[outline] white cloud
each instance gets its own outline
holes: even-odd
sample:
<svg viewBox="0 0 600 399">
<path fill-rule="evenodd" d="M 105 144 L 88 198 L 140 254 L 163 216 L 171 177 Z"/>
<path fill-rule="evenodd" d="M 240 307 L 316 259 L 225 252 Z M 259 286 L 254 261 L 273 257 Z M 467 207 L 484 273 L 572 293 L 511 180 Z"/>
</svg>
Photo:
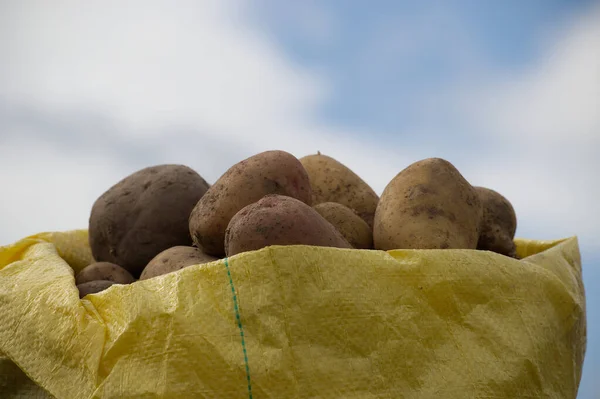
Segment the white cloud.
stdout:
<svg viewBox="0 0 600 399">
<path fill-rule="evenodd" d="M 93 202 L 102 192 L 104 187 L 108 187 L 120 179 L 118 166 L 105 161 L 106 157 L 91 157 L 85 153 L 66 154 L 54 145 L 29 136 L 25 136 L 28 132 L 21 131 L 24 137 L 2 140 L 2 153 L 0 177 L 3 189 L 0 208 L 0 219 L 2 227 L 0 231 L 0 245 L 4 245 L 26 236 L 44 231 L 58 231 L 87 227 L 87 219 Z"/>
<path fill-rule="evenodd" d="M 152 1 L 128 2 L 126 7 L 120 2 L 91 1 L 83 5 L 75 1 L 64 1 L 60 4 L 44 2 L 16 2 L 2 13 L 0 47 L 8 62 L 0 78 L 0 87 L 14 100 L 31 101 L 56 108 L 81 106 L 98 108 L 137 128 L 176 122 L 180 124 L 199 125 L 218 134 L 245 136 L 291 123 L 298 123 L 323 95 L 323 84 L 315 77 L 285 61 L 267 38 L 239 17 L 241 5 L 231 1 L 183 1 L 174 6 L 172 2 Z"/>
<path fill-rule="evenodd" d="M 496 186 L 511 199 L 522 216 L 523 232 L 537 234 L 542 238 L 555 238 L 559 236 L 578 235 L 584 246 L 599 248 L 597 238 L 600 233 L 600 214 L 597 210 L 597 199 L 600 195 L 597 175 L 600 171 L 600 160 L 596 152 L 600 145 L 600 8 L 598 6 L 573 21 L 552 43 L 548 43 L 544 56 L 521 75 L 495 76 L 490 83 L 465 90 L 469 93 L 463 97 L 461 116 L 472 132 L 482 135 L 496 147 L 494 151 L 486 151 L 486 159 L 477 159 L 478 166 L 473 166 L 473 180 Z"/>
<path fill-rule="evenodd" d="M 527 145 L 560 146 L 575 142 L 576 145 L 598 142 L 600 136 L 600 5 L 588 13 L 572 21 L 565 34 L 552 43 L 548 43 L 545 54 L 525 72 L 517 76 L 504 77 L 484 88 L 478 88 L 470 104 L 477 104 L 469 109 L 476 118 L 475 122 L 486 129 L 509 140 L 517 139 Z"/>
</svg>

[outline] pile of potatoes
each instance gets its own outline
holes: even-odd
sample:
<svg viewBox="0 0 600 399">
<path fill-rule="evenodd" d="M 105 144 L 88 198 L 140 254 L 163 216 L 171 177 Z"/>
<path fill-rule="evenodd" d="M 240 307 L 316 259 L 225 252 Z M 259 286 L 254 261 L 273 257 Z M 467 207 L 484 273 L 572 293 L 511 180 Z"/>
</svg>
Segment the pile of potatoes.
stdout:
<svg viewBox="0 0 600 399">
<path fill-rule="evenodd" d="M 353 171 L 332 157 L 319 153 L 298 159 L 287 152 L 274 150 L 259 153 L 232 166 L 211 186 L 197 172 L 184 165 L 161 165 L 145 168 L 126 177 L 102 194 L 93 205 L 89 221 L 89 242 L 95 262 L 84 269 L 75 277 L 80 297 L 103 290 L 114 284 L 127 284 L 169 273 L 188 266 L 212 262 L 225 257 L 274 245 L 306 245 L 366 250 L 415 249 L 471 249 L 486 250 L 516 258 L 514 239 L 517 220 L 512 204 L 499 193 L 488 188 L 472 186 L 449 161 L 438 158 L 429 158 L 411 164 L 392 179 L 379 197 L 371 187 Z"/>
</svg>

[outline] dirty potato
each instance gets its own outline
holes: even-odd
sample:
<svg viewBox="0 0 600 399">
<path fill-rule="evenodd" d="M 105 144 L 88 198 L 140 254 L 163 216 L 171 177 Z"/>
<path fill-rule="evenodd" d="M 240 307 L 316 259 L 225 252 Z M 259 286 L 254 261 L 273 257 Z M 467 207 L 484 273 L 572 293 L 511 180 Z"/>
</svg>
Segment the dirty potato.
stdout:
<svg viewBox="0 0 600 399">
<path fill-rule="evenodd" d="M 116 264 L 108 262 L 97 262 L 89 265 L 80 271 L 76 277 L 76 284 L 78 285 L 92 281 L 103 280 L 111 281 L 115 283 L 124 284 L 129 284 L 135 281 L 134 277 L 126 270 Z"/>
<path fill-rule="evenodd" d="M 372 229 L 373 225 L 373 220 L 379 198 L 372 188 L 361 178 L 346 166 L 335 159 L 329 156 L 324 155 L 320 153 L 311 155 L 300 158 L 300 161 L 308 173 L 310 181 L 312 193 L 312 206 L 325 202 L 332 202 L 339 203 L 355 211 Z"/>
<path fill-rule="evenodd" d="M 496 191 L 483 187 L 475 187 L 483 206 L 483 216 L 481 220 L 479 238 L 477 248 L 481 250 L 488 250 L 516 258 L 516 247 L 514 241 L 517 225 L 517 220 L 515 211 L 512 205 L 506 198 Z"/>
<path fill-rule="evenodd" d="M 106 280 L 96 280 L 76 285 L 79 292 L 79 297 L 80 299 L 84 297 L 89 294 L 97 293 L 105 290 L 116 283 Z"/>
<path fill-rule="evenodd" d="M 363 219 L 359 217 L 355 211 L 341 204 L 332 202 L 325 202 L 314 206 L 315 210 L 338 230 L 354 248 L 361 249 L 373 249 L 373 240 L 372 231 L 368 224 Z"/>
<path fill-rule="evenodd" d="M 289 153 L 282 151 L 266 151 L 246 159 L 236 164 L 224 173 L 206 193 L 193 209 L 189 219 L 189 230 L 195 244 L 207 254 L 219 257 L 225 254 L 224 242 L 226 229 L 231 219 L 239 210 L 269 194 L 278 194 L 295 198 L 310 205 L 311 196 L 310 185 L 307 174 L 299 160 Z"/>
<path fill-rule="evenodd" d="M 257 202 L 249 205 L 240 210 L 231 220 L 227 228 L 225 239 L 225 246 L 227 257 L 243 252 L 256 250 L 273 245 L 307 245 L 346 248 L 352 247 L 337 230 L 315 210 L 303 202 L 290 197 L 278 195 L 267 195 Z"/>
<path fill-rule="evenodd" d="M 94 203 L 89 220 L 89 239 L 93 257 L 98 261 L 111 262 L 119 265 L 131 273 L 134 277 L 138 277 L 145 266 L 156 254 L 168 248 L 178 245 L 192 245 L 192 240 L 189 233 L 188 222 L 190 212 L 209 187 L 206 181 L 195 171 L 183 165 L 159 165 L 142 169 L 123 179 L 100 196 Z"/>
<path fill-rule="evenodd" d="M 217 258 L 207 255 L 197 248 L 190 246 L 177 246 L 168 249 L 160 253 L 150 261 L 143 271 L 139 280 L 143 280 L 170 273 L 192 265 L 207 263 L 217 260 Z"/>
<path fill-rule="evenodd" d="M 384 250 L 399 249 L 476 249 L 479 236 L 479 227 L 482 215 L 482 204 L 476 191 L 451 163 L 439 158 L 430 158 L 413 163 L 395 176 L 385 189 L 382 195 L 375 215 L 374 232 L 374 244 L 376 249 Z"/>
</svg>

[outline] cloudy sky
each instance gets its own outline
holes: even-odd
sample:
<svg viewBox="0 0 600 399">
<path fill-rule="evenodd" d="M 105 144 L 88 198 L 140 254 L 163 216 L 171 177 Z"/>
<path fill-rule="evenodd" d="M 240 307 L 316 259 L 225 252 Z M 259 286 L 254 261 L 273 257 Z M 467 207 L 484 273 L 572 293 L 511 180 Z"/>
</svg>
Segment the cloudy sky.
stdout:
<svg viewBox="0 0 600 399">
<path fill-rule="evenodd" d="M 598 209 L 600 158 L 595 154 L 600 146 L 600 2 L 545 0 L 488 2 L 462 1 L 347 1 L 213 0 L 173 2 L 145 1 L 104 1 L 0 1 L 0 177 L 4 191 L 0 201 L 0 245 L 39 231 L 85 228 L 93 200 L 118 180 L 141 167 L 163 163 L 181 163 L 191 166 L 212 183 L 233 163 L 261 151 L 280 148 L 300 157 L 320 150 L 348 165 L 380 193 L 390 179 L 413 161 L 434 156 L 450 159 L 471 183 L 495 188 L 511 200 L 519 217 L 518 237 L 549 239 L 578 235 L 581 244 L 588 298 L 590 340 L 580 398 L 592 398 L 599 391 L 600 355 L 600 322 L 600 213 Z"/>
</svg>

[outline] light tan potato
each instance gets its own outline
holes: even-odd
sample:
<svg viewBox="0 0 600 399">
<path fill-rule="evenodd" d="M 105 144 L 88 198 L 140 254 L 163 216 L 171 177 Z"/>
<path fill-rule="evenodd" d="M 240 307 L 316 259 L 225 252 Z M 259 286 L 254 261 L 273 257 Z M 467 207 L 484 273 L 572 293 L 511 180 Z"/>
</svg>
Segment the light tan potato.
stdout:
<svg viewBox="0 0 600 399">
<path fill-rule="evenodd" d="M 479 226 L 483 211 L 480 199 L 475 190 L 451 163 L 439 158 L 428 158 L 414 163 L 395 176 L 385 189 L 382 195 L 375 215 L 374 234 L 374 244 L 376 249 L 384 250 L 401 249 L 476 249 L 479 236 Z"/>
<path fill-rule="evenodd" d="M 267 195 L 257 202 L 249 205 L 240 210 L 231 220 L 228 226 L 225 237 L 225 245 L 227 256 L 231 256 L 243 252 L 256 250 L 273 245 L 307 245 L 346 248 L 352 247 L 337 230 L 315 210 L 303 202 L 290 197 L 278 195 Z"/>
<path fill-rule="evenodd" d="M 145 266 L 156 254 L 168 248 L 178 245 L 192 245 L 188 227 L 188 220 L 191 210 L 209 187 L 205 180 L 193 170 L 183 165 L 158 165 L 139 170 L 123 179 L 101 195 L 94 203 L 89 220 L 89 240 L 94 260 L 116 263 L 131 273 L 134 277 L 138 277 Z"/>
<path fill-rule="evenodd" d="M 311 196 L 310 185 L 307 174 L 299 160 L 289 153 L 282 151 L 266 151 L 246 159 L 234 165 L 222 175 L 200 200 L 192 211 L 189 221 L 189 230 L 195 244 L 207 254 L 220 257 L 225 253 L 224 245 L 225 231 L 232 217 L 242 208 L 259 200 L 267 194 L 278 194 L 292 197 L 310 205 Z"/>
<path fill-rule="evenodd" d="M 78 290 L 80 299 L 87 295 L 97 293 L 105 290 L 111 286 L 115 284 L 114 282 L 105 280 L 97 280 L 95 281 L 91 281 L 77 285 Z"/>
<path fill-rule="evenodd" d="M 331 157 L 323 155 L 319 152 L 318 154 L 310 155 L 300 158 L 300 161 L 306 170 L 309 176 L 312 192 L 312 206 L 325 202 L 333 202 L 342 204 L 355 211 L 372 228 L 373 224 L 373 220 L 379 198 L 372 188 L 362 179 L 355 173 L 343 164 Z"/>
<path fill-rule="evenodd" d="M 219 259 L 203 253 L 199 248 L 188 246 L 177 246 L 168 249 L 160 253 L 150 261 L 141 274 L 140 280 L 143 280 L 170 273 L 192 265 L 208 263 Z"/>
<path fill-rule="evenodd" d="M 111 281 L 115 283 L 124 284 L 129 284 L 135 281 L 134 277 L 126 270 L 115 264 L 108 262 L 97 262 L 89 265 L 80 271 L 76 277 L 76 284 L 78 285 L 92 281 L 103 280 Z"/>
<path fill-rule="evenodd" d="M 314 209 L 337 229 L 354 248 L 361 249 L 373 249 L 373 240 L 372 231 L 368 224 L 353 210 L 341 204 L 332 202 L 326 202 L 315 205 Z"/>
<path fill-rule="evenodd" d="M 517 220 L 515 211 L 512 205 L 504 196 L 493 190 L 483 187 L 475 187 L 483 206 L 483 216 L 481 220 L 480 233 L 477 248 L 481 250 L 488 250 L 516 258 L 516 247 L 514 241 L 517 225 Z"/>
</svg>

